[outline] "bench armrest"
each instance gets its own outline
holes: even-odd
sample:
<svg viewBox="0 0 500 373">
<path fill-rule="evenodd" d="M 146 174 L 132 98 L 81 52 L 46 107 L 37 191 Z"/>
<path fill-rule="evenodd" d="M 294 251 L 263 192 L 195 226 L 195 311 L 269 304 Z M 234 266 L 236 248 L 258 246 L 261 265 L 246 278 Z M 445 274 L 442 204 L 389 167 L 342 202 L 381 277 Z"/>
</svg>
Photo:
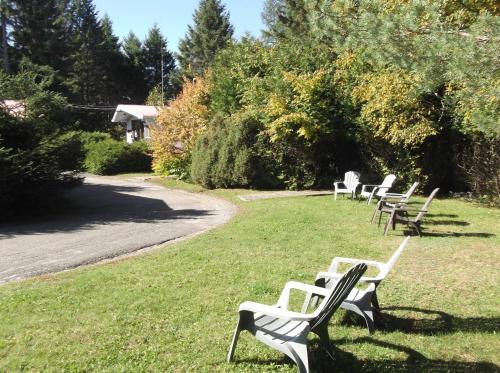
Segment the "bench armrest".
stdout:
<svg viewBox="0 0 500 373">
<path fill-rule="evenodd" d="M 369 193 L 374 194 L 375 192 L 379 187 L 379 185 L 371 185 L 363 184 L 362 187 L 361 193 Z M 372 191 L 368 190 L 368 188 L 372 188 Z"/>
<path fill-rule="evenodd" d="M 427 213 L 429 211 L 427 210 L 422 209 L 407 207 L 409 206 L 398 206 L 400 207 L 395 207 L 394 210 L 398 211 L 402 211 L 419 212 L 423 212 Z"/>
<path fill-rule="evenodd" d="M 290 281 L 286 283 L 286 284 L 281 294 L 277 304 L 280 308 L 287 309 L 289 301 L 291 289 L 299 290 L 309 294 L 313 294 L 317 295 L 326 296 L 328 293 L 330 291 L 324 288 L 298 282 L 294 281 Z"/>
<path fill-rule="evenodd" d="M 297 312 L 290 311 L 280 308 L 276 306 L 271 306 L 253 302 L 248 301 L 241 304 L 239 308 L 239 312 L 245 312 L 260 313 L 269 316 L 279 318 L 284 320 L 293 321 L 308 321 L 312 318 L 310 315 L 304 314 Z"/>
<path fill-rule="evenodd" d="M 316 277 L 316 280 L 323 278 L 323 279 L 327 279 L 336 280 L 342 277 L 342 274 L 330 272 L 319 272 Z M 373 277 L 366 276 L 362 276 L 358 282 L 368 284 L 372 283 L 377 284 L 383 279 L 379 276 Z"/>
<path fill-rule="evenodd" d="M 359 264 L 364 263 L 368 266 L 376 267 L 381 271 L 385 263 L 369 260 L 350 258 L 339 257 L 335 257 L 332 262 L 328 271 L 329 272 L 339 273 L 338 272 L 338 266 L 340 263 L 356 265 Z"/>
<path fill-rule="evenodd" d="M 385 193 L 386 194 L 382 197 L 384 198 L 400 198 L 405 197 L 405 194 L 395 193 Z"/>
</svg>

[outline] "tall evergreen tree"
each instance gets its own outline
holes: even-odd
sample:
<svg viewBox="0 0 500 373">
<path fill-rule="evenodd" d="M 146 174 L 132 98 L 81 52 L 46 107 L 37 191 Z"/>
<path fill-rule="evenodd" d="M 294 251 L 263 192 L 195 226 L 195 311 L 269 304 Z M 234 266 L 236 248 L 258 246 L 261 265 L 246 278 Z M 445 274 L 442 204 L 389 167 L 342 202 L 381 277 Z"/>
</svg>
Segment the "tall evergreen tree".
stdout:
<svg viewBox="0 0 500 373">
<path fill-rule="evenodd" d="M 148 90 L 149 92 L 155 87 L 161 85 L 163 76 L 165 97 L 169 97 L 171 90 L 169 82 L 169 77 L 175 66 L 175 60 L 173 55 L 167 48 L 167 41 L 162 35 L 158 26 L 154 25 L 150 30 L 142 46 L 142 60 L 145 79 Z M 163 61 L 163 72 L 162 69 L 162 59 Z"/>
<path fill-rule="evenodd" d="M 137 66 L 141 66 L 142 52 L 142 46 L 141 42 L 137 36 L 131 31 L 124 39 L 122 44 L 122 48 L 124 53 L 130 64 Z"/>
<path fill-rule="evenodd" d="M 121 77 L 124 79 L 126 87 L 124 92 L 125 94 L 122 98 L 132 103 L 140 104 L 144 102 L 148 93 L 143 68 L 143 55 L 142 44 L 138 37 L 132 31 L 123 39 L 122 48 L 125 59 L 125 74 Z"/>
<path fill-rule="evenodd" d="M 307 0 L 266 0 L 262 16 L 266 28 L 263 33 L 265 37 L 271 41 L 294 38 L 305 39 L 310 33 L 310 26 L 308 18 L 308 11 L 306 6 Z"/>
<path fill-rule="evenodd" d="M 4 70 L 8 73 L 10 72 L 10 47 L 8 41 L 9 37 L 8 28 L 8 23 L 12 14 L 12 0 L 0 0 L 0 53 L 1 65 Z"/>
<path fill-rule="evenodd" d="M 123 54 L 121 53 L 119 39 L 114 35 L 111 20 L 106 14 L 101 20 L 100 24 L 102 35 L 102 40 L 99 46 L 99 59 L 104 74 L 102 77 L 102 99 L 107 104 L 115 104 L 121 101 L 121 95 L 125 86 L 125 82 L 123 81 L 123 77 L 125 66 L 125 60 Z"/>
<path fill-rule="evenodd" d="M 12 35 L 14 47 L 13 60 L 18 65 L 23 58 L 36 65 L 49 66 L 55 71 L 56 81 L 56 88 L 65 79 L 68 69 L 68 57 L 69 53 L 65 13 L 67 4 L 66 0 L 11 0 L 12 10 Z"/>
<path fill-rule="evenodd" d="M 70 9 L 70 32 L 73 38 L 72 43 L 73 52 L 71 56 L 72 69 L 68 83 L 75 99 L 78 103 L 92 104 L 102 103 L 101 91 L 102 85 L 102 77 L 104 73 L 99 56 L 101 43 L 103 42 L 103 35 L 97 15 L 95 7 L 91 0 L 73 0 Z"/>
<path fill-rule="evenodd" d="M 194 26 L 189 26 L 185 38 L 180 41 L 179 46 L 179 61 L 184 74 L 188 76 L 202 75 L 207 67 L 212 63 L 217 52 L 225 47 L 230 43 L 233 35 L 233 29 L 229 19 L 229 14 L 220 0 L 201 0 L 198 7 L 193 16 Z"/>
</svg>

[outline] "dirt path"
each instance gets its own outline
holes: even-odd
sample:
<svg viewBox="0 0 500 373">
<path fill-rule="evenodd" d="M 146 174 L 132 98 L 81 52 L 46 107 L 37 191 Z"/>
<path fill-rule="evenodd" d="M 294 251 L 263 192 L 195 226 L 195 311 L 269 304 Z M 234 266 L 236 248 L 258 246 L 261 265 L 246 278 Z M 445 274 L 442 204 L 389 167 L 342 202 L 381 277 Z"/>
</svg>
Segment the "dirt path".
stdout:
<svg viewBox="0 0 500 373">
<path fill-rule="evenodd" d="M 115 257 L 132 253 L 139 250 L 180 238 L 196 234 L 227 222 L 236 213 L 236 207 L 228 202 L 202 194 L 196 194 L 175 190 L 171 190 L 139 180 L 128 180 L 111 177 L 87 176 L 84 184 L 69 192 L 67 196 L 71 203 L 71 209 L 65 213 L 40 221 L 27 224 L 0 225 L 0 283 L 21 279 L 37 275 L 61 271 Z"/>
</svg>

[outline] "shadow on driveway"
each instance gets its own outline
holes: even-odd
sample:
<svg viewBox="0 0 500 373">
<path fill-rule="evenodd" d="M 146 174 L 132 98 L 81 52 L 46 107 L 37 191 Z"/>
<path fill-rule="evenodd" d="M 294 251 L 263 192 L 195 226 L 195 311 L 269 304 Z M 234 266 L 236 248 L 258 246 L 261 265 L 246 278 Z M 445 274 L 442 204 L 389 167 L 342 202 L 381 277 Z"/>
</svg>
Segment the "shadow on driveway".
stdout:
<svg viewBox="0 0 500 373">
<path fill-rule="evenodd" d="M 133 194 L 143 192 L 146 188 L 140 187 L 103 184 L 84 184 L 66 193 L 67 205 L 62 213 L 40 217 L 24 223 L 1 224 L 0 229 L 0 240 L 16 235 L 38 234 L 62 232 L 68 232 L 93 228 L 97 225 L 103 225 L 124 222 L 146 223 L 180 219 L 197 219 L 201 217 L 211 215 L 211 210 L 197 209 L 171 209 L 164 200 Z"/>
</svg>

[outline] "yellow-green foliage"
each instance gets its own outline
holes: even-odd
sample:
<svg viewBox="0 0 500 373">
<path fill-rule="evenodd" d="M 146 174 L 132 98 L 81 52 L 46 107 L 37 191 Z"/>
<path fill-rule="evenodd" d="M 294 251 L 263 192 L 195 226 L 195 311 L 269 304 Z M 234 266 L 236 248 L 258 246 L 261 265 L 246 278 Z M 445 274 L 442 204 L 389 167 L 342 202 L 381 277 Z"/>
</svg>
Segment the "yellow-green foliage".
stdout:
<svg viewBox="0 0 500 373">
<path fill-rule="evenodd" d="M 161 87 L 159 86 L 154 86 L 149 93 L 146 99 L 145 103 L 146 105 L 155 106 L 163 106 L 165 100 L 162 94 Z"/>
<path fill-rule="evenodd" d="M 375 136 L 385 140 L 394 145 L 403 144 L 410 147 L 421 144 L 430 136 L 437 134 L 435 124 L 431 118 L 431 110 L 427 107 L 417 93 L 419 77 L 400 71 L 388 71 L 372 74 L 365 74 L 359 85 L 352 92 L 354 99 L 362 105 L 360 114 L 363 121 L 372 129 Z"/>
<path fill-rule="evenodd" d="M 493 15 L 500 15 L 500 3 L 496 0 L 448 0 L 443 2 L 441 6 L 442 12 L 446 17 L 446 22 L 459 26 L 463 26 L 464 24 L 468 24 L 476 18 L 478 14 L 483 14 L 487 12 Z"/>
<path fill-rule="evenodd" d="M 177 164 L 179 160 L 188 157 L 197 137 L 206 127 L 208 115 L 208 110 L 206 105 L 207 95 L 207 86 L 202 78 L 197 78 L 194 82 L 188 81 L 184 82 L 183 89 L 177 98 L 172 102 L 170 106 L 163 108 L 157 118 L 157 124 L 151 128 L 152 134 L 152 138 L 151 145 L 153 153 L 153 170 L 157 173 L 168 173 L 170 165 Z"/>
<path fill-rule="evenodd" d="M 321 99 L 325 97 L 322 94 L 328 84 L 326 71 L 319 70 L 312 73 L 300 74 L 289 72 L 283 72 L 283 79 L 287 84 L 289 89 L 285 92 L 274 93 L 269 100 L 265 110 L 271 119 L 269 126 L 269 132 L 273 140 L 277 140 L 288 136 L 293 136 L 300 137 L 312 142 L 317 141 L 326 129 L 321 117 L 321 111 L 327 108 L 328 103 Z"/>
<path fill-rule="evenodd" d="M 476 133 L 478 130 L 491 133 L 500 136 L 500 78 L 492 79 L 490 85 L 484 84 L 478 84 L 478 82 L 469 82 L 475 84 L 463 84 L 457 94 L 458 98 L 456 106 L 456 110 L 461 116 L 461 123 L 462 131 L 466 133 Z"/>
</svg>

